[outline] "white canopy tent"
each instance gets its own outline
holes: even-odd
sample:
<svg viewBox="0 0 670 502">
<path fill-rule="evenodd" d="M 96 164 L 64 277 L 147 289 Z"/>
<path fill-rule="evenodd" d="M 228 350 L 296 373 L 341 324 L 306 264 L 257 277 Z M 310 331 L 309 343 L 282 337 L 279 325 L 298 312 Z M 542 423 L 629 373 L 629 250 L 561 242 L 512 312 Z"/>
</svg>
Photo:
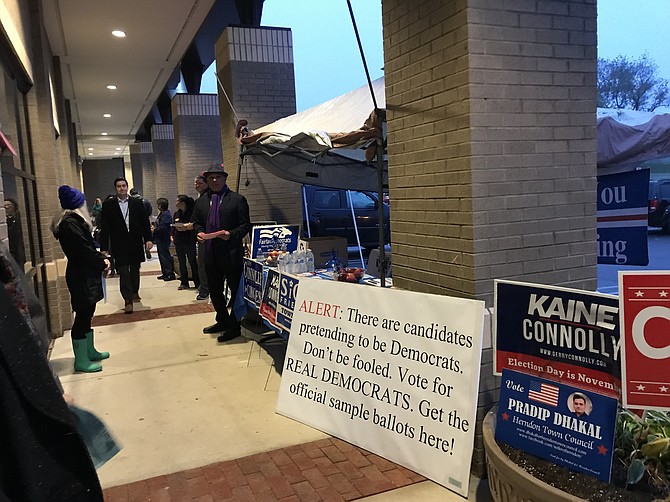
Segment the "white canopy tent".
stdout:
<svg viewBox="0 0 670 502">
<path fill-rule="evenodd" d="M 383 192 L 388 186 L 388 177 L 386 155 L 377 156 L 377 149 L 384 149 L 385 131 L 385 102 L 384 79 L 380 78 L 364 86 L 312 108 L 279 120 L 252 131 L 247 130 L 247 121 L 238 122 L 236 133 L 238 143 L 242 145 L 240 156 L 240 167 L 244 157 L 251 156 L 261 166 L 274 175 L 295 182 L 337 189 L 378 192 L 380 231 L 380 252 L 384 261 L 383 206 Z M 350 201 L 354 226 L 357 221 Z M 374 94 L 378 109 L 375 108 L 371 90 Z M 364 262 L 359 240 L 359 251 Z"/>
</svg>

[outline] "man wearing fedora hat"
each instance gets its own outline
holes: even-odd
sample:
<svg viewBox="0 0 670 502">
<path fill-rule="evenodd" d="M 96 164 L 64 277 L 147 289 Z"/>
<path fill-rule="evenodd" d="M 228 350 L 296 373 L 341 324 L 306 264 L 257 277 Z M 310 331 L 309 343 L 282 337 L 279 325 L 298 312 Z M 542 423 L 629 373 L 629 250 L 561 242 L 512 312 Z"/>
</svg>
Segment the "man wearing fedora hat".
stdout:
<svg viewBox="0 0 670 502">
<path fill-rule="evenodd" d="M 217 338 L 217 342 L 224 342 L 235 338 L 240 335 L 240 320 L 228 311 L 225 290 L 226 281 L 234 299 L 243 271 L 243 239 L 249 232 L 251 227 L 248 202 L 244 196 L 230 190 L 226 183 L 228 175 L 221 165 L 215 165 L 203 173 L 209 189 L 196 202 L 192 220 L 198 241 L 204 243 L 204 259 L 211 300 L 216 312 L 216 323 L 204 328 L 203 333 L 221 333 Z M 209 238 L 212 233 L 217 233 L 216 238 Z"/>
</svg>

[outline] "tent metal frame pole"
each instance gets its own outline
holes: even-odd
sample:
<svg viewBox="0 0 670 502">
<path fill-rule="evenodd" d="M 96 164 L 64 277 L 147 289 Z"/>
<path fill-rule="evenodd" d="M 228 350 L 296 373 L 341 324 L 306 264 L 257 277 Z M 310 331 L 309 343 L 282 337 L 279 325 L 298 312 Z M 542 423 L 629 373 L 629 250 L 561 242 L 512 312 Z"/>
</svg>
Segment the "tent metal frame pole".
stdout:
<svg viewBox="0 0 670 502">
<path fill-rule="evenodd" d="M 302 195 L 304 210 L 308 238 L 311 238 L 311 231 L 309 219 L 308 207 L 307 203 L 305 185 L 303 184 L 301 185 L 302 191 Z"/>
<path fill-rule="evenodd" d="M 347 196 L 350 208 L 356 236 L 361 263 L 362 268 L 364 269 L 366 268 L 364 259 L 361 245 L 360 240 L 359 232 L 357 224 L 355 212 L 353 204 L 351 197 L 351 191 L 347 189 Z"/>
<path fill-rule="evenodd" d="M 384 147 L 382 138 L 377 138 L 377 150 L 376 154 L 377 160 L 378 190 L 378 213 L 379 229 L 380 259 L 380 287 L 385 287 L 385 280 L 388 267 L 385 250 L 385 228 L 383 194 L 383 165 Z"/>
<path fill-rule="evenodd" d="M 243 154 L 244 146 L 240 144 L 238 151 L 237 173 L 236 182 L 236 187 L 235 191 L 239 194 L 240 186 L 240 182 L 241 174 L 243 159 Z"/>
</svg>

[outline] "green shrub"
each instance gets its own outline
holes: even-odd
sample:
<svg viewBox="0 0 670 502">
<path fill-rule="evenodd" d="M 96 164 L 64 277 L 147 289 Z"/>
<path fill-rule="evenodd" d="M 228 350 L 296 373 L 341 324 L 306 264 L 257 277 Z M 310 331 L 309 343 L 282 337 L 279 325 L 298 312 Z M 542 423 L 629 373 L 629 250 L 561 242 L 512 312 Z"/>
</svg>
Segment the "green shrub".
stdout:
<svg viewBox="0 0 670 502">
<path fill-rule="evenodd" d="M 627 484 L 635 484 L 644 479 L 646 474 L 649 482 L 657 487 L 668 489 L 670 485 L 669 477 L 670 473 L 670 412 L 647 410 L 643 419 L 625 409 L 621 409 L 618 416 L 615 437 L 615 458 L 622 462 L 627 468 Z"/>
</svg>

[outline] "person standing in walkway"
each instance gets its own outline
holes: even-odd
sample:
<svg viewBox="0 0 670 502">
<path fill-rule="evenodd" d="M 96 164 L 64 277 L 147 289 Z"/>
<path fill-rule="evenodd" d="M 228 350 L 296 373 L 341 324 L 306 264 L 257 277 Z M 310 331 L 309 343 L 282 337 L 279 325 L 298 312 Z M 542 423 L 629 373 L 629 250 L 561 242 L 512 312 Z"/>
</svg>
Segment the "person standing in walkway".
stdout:
<svg viewBox="0 0 670 502">
<path fill-rule="evenodd" d="M 176 204 L 177 210 L 174 214 L 174 223 L 173 240 L 178 259 L 180 279 L 180 284 L 177 290 L 184 290 L 189 288 L 189 276 L 187 264 L 187 258 L 190 265 L 192 279 L 196 288 L 200 287 L 200 280 L 196 255 L 196 239 L 195 232 L 190 221 L 193 213 L 195 201 L 191 197 L 181 194 L 178 195 Z"/>
<path fill-rule="evenodd" d="M 26 261 L 23 234 L 20 215 L 17 200 L 7 197 L 4 200 L 4 205 L 6 216 L 6 222 L 8 231 L 9 247 L 12 255 L 23 271 Z"/>
<path fill-rule="evenodd" d="M 100 252 L 107 253 L 111 247 L 114 257 L 116 270 L 120 278 L 120 291 L 125 303 L 124 312 L 128 314 L 133 313 L 133 301 L 140 301 L 139 293 L 140 281 L 140 264 L 145 261 L 145 251 L 150 250 L 153 246 L 149 222 L 142 200 L 128 196 L 128 184 L 125 178 L 120 177 L 115 179 L 114 184 L 116 191 L 116 196 L 106 200 L 103 204 L 101 219 L 100 244 Z"/>
<path fill-rule="evenodd" d="M 47 327 L 46 316 L 28 281 L 5 245 L 0 242 L 0 348 L 0 415 L 3 419 L 0 433 L 0 500 L 42 502 L 60 501 L 103 502 L 103 493 L 92 461 L 81 435 L 77 433 L 77 423 L 66 402 L 72 398 L 64 395 L 59 381 L 53 374 L 47 358 L 51 337 Z"/>
<path fill-rule="evenodd" d="M 72 309 L 75 313 L 75 319 L 71 329 L 72 344 L 75 358 L 74 367 L 76 371 L 87 372 L 102 371 L 102 366 L 97 362 L 109 357 L 109 353 L 96 351 L 94 344 L 94 332 L 90 325 L 95 312 L 97 302 L 103 299 L 102 272 L 109 269 L 110 263 L 96 248 L 92 234 L 93 228 L 87 207 L 85 195 L 77 189 L 64 184 L 58 190 L 62 212 L 53 220 L 52 231 L 67 258 L 66 281 L 71 300 Z"/>
<path fill-rule="evenodd" d="M 237 292 L 243 269 L 243 260 L 244 256 L 243 239 L 249 232 L 251 228 L 248 203 L 245 197 L 231 190 L 226 183 L 228 175 L 221 166 L 216 165 L 204 173 L 209 190 L 196 201 L 194 213 L 192 218 L 198 241 L 203 242 L 205 250 L 204 257 L 206 271 L 212 303 L 216 311 L 216 324 L 203 328 L 204 333 L 223 333 L 216 338 L 219 343 L 234 339 L 241 334 L 240 320 L 228 312 L 225 290 L 226 279 L 234 299 Z"/>
<path fill-rule="evenodd" d="M 209 297 L 209 289 L 205 267 L 204 254 L 205 256 L 205 245 L 201 242 L 197 242 L 197 252 L 198 270 L 200 282 L 198 289 L 198 295 L 196 296 L 196 300 L 207 300 Z M 202 173 L 194 178 L 194 187 L 198 195 L 198 199 L 202 197 L 208 190 L 207 181 Z"/>
<path fill-rule="evenodd" d="M 174 265 L 174 260 L 170 252 L 172 224 L 172 216 L 168 208 L 169 203 L 166 198 L 161 197 L 157 199 L 156 203 L 159 210 L 153 234 L 153 242 L 155 242 L 158 250 L 158 254 L 161 270 L 161 275 L 157 278 L 166 281 L 171 281 L 175 280 Z"/>
</svg>

